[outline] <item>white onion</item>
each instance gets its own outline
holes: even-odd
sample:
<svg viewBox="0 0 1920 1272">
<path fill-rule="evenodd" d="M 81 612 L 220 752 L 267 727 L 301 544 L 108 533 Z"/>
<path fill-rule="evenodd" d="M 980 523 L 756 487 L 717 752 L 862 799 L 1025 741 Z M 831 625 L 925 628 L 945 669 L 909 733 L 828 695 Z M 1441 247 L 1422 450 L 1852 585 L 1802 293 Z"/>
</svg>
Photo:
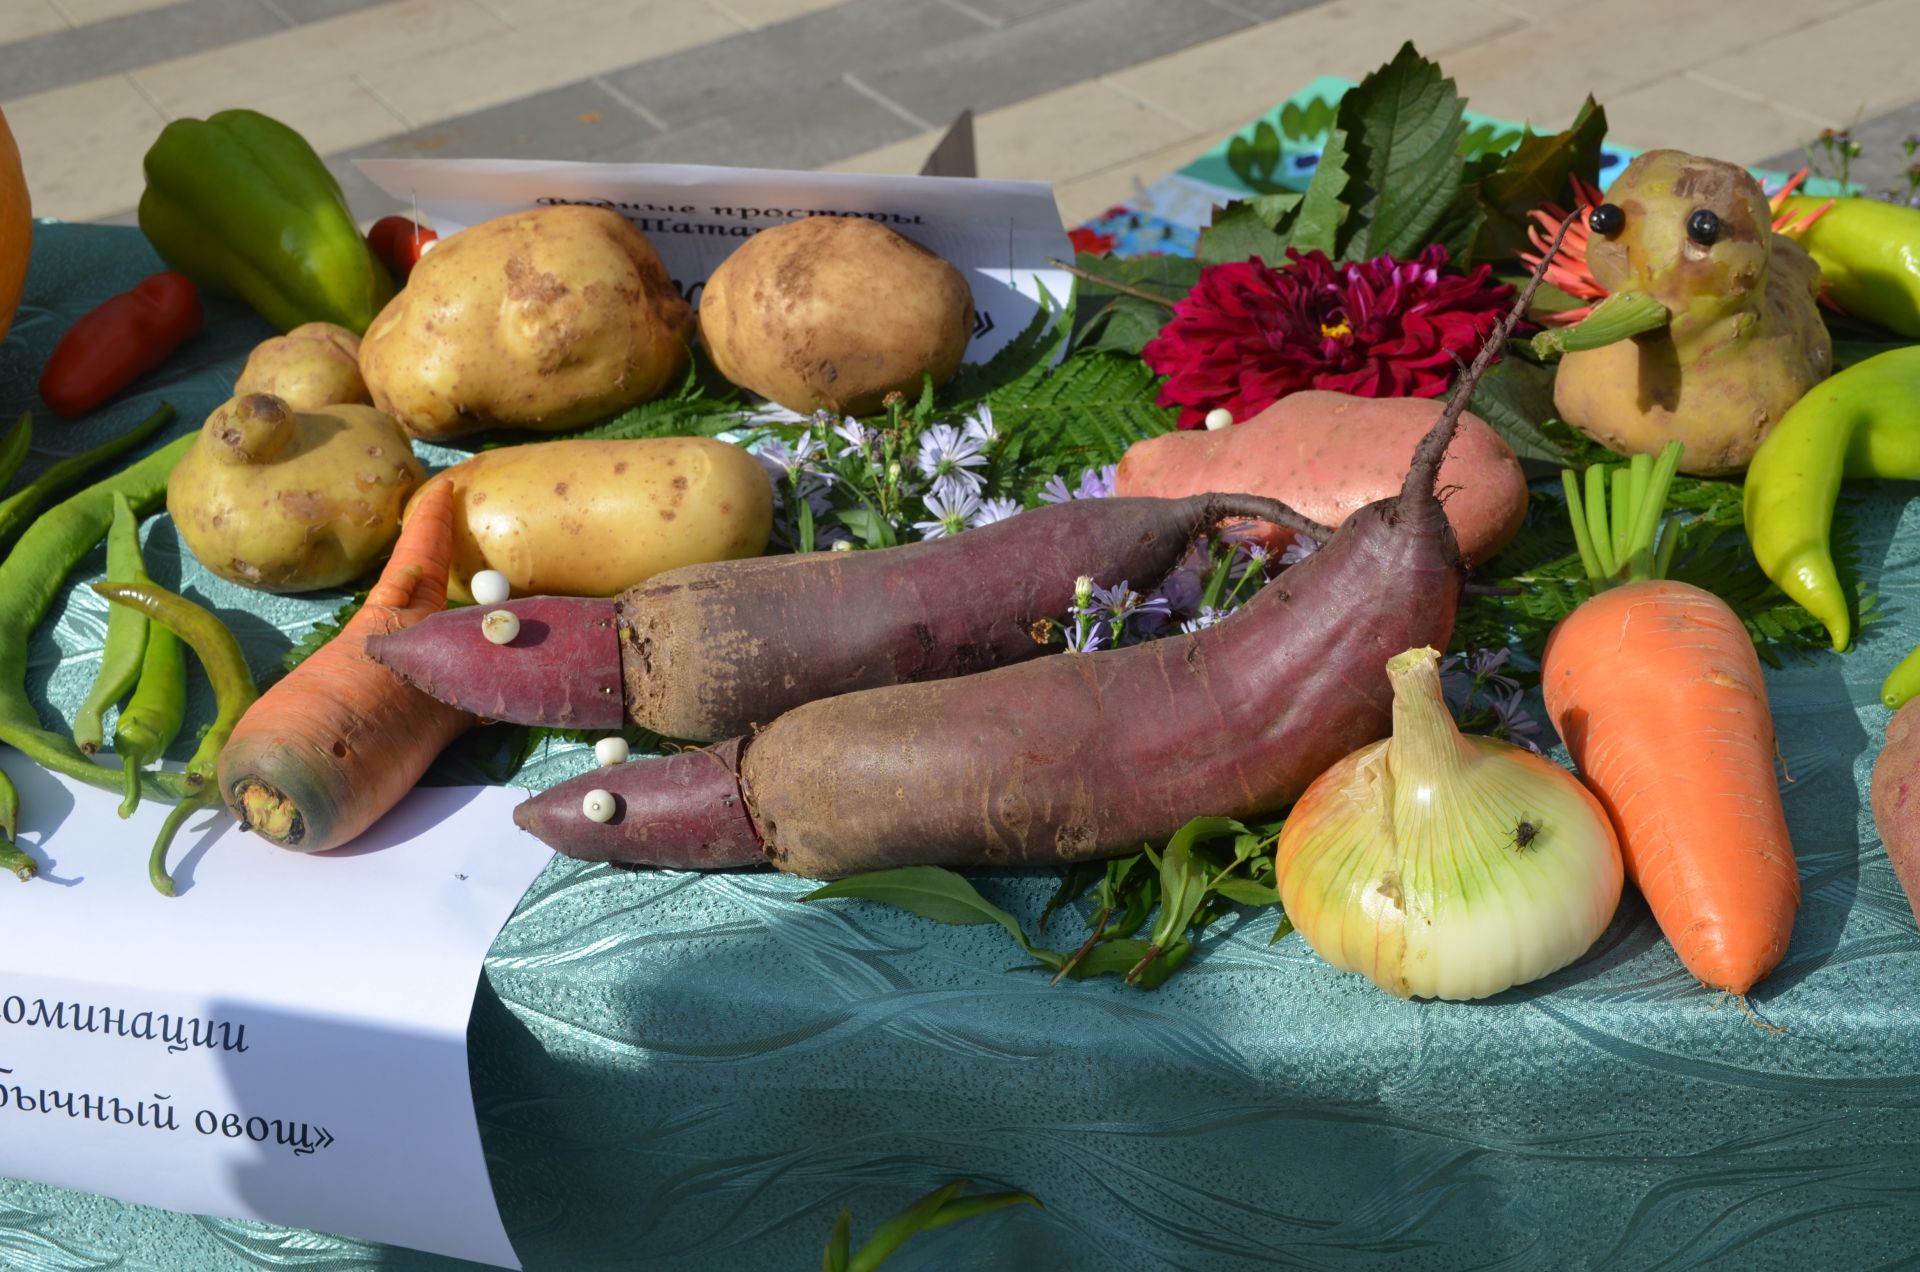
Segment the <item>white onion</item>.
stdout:
<svg viewBox="0 0 1920 1272">
<path fill-rule="evenodd" d="M 1442 698 L 1436 651 L 1421 648 L 1396 655 L 1386 663 L 1394 692 L 1392 737 L 1352 753 L 1314 781 L 1290 813 L 1277 845 L 1276 878 L 1285 913 L 1317 952 L 1336 967 L 1359 972 L 1399 997 L 1482 998 L 1548 974 L 1586 953 L 1611 920 L 1621 893 L 1624 867 L 1606 812 L 1573 774 L 1517 745 L 1460 733 Z"/>
</svg>

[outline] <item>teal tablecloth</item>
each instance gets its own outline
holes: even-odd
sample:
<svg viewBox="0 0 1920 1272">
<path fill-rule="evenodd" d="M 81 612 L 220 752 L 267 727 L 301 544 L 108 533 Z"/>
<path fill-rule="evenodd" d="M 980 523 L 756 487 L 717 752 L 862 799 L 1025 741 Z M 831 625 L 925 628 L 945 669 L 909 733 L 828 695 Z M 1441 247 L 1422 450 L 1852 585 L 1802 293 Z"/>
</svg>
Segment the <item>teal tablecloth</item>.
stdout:
<svg viewBox="0 0 1920 1272">
<path fill-rule="evenodd" d="M 1692 983 L 1633 896 L 1591 954 L 1559 975 L 1483 1004 L 1401 1003 L 1319 961 L 1296 935 L 1269 946 L 1271 917 L 1217 933 L 1199 957 L 1157 993 L 1097 982 L 1049 989 L 996 929 L 949 929 L 877 907 L 795 905 L 806 883 L 762 872 L 702 877 L 556 862 L 537 882 L 490 952 L 470 1029 L 473 1083 L 484 1142 L 507 1227 L 529 1268 L 795 1269 L 814 1266 L 837 1210 L 852 1206 L 858 1230 L 956 1176 L 1035 1192 L 1044 1202 L 916 1237 L 890 1267 L 1103 1269 L 1393 1266 L 1397 1268 L 1914 1267 L 1920 1245 L 1920 939 L 1871 824 L 1863 790 L 1887 715 L 1875 702 L 1878 679 L 1920 636 L 1920 510 L 1892 487 L 1868 499 L 1860 524 L 1868 579 L 1887 613 L 1852 654 L 1803 661 L 1769 677 L 1790 783 L 1784 793 L 1806 893 L 1787 958 L 1753 1000 L 1785 1033 L 1766 1034 Z M 441 1268 L 448 1261 L 306 1233 L 159 1212 L 22 1181 L 0 1181 L 0 1268 Z M 39 226 L 27 305 L 0 351 L 0 419 L 31 405 L 39 362 L 71 317 L 158 266 L 133 230 Z M 43 416 L 42 447 L 69 452 L 171 399 L 191 427 L 222 399 L 260 324 L 222 309 L 166 382 L 74 426 Z M 185 562 L 161 520 L 148 533 L 156 575 L 225 609 L 261 668 L 335 599 L 278 601 L 227 587 Z M 77 598 L 34 639 L 33 680 L 44 709 L 77 701 L 100 636 L 99 610 Z M 1051 880 L 1012 873 L 983 880 L 994 898 L 1032 919 Z M 548 756 L 530 771 L 539 784 L 582 764 L 578 754 Z M 8 907 L 33 904 L 33 887 L 0 887 L 0 940 Z"/>
</svg>

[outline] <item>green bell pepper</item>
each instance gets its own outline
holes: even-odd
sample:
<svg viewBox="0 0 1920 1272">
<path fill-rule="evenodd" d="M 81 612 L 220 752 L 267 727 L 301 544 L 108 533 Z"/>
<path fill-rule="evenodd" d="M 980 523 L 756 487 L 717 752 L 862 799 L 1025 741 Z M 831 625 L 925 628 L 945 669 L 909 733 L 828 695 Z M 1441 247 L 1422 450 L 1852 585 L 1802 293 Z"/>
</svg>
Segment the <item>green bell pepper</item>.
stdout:
<svg viewBox="0 0 1920 1272">
<path fill-rule="evenodd" d="M 284 332 L 309 321 L 327 321 L 362 334 L 394 292 L 392 281 L 359 232 L 340 187 L 307 141 L 290 127 L 252 110 L 238 109 L 217 112 L 205 120 L 180 119 L 166 125 L 144 159 L 147 186 L 138 208 L 139 224 L 163 260 L 207 288 L 237 295 Z"/>
</svg>

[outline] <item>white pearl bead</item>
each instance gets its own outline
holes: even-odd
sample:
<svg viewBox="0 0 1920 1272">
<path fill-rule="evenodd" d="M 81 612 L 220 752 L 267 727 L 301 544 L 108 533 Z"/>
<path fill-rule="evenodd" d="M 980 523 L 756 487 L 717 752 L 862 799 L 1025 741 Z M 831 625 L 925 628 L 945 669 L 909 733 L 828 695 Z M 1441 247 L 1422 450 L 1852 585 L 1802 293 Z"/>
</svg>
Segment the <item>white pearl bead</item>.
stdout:
<svg viewBox="0 0 1920 1272">
<path fill-rule="evenodd" d="M 597 823 L 607 823 L 613 818 L 616 808 L 615 798 L 611 792 L 597 788 L 588 792 L 584 798 L 582 808 L 583 814 L 590 820 Z"/>
<path fill-rule="evenodd" d="M 483 605 L 496 605 L 508 600 L 510 593 L 510 582 L 502 572 L 488 569 L 475 573 L 469 583 L 469 590 L 475 603 Z"/>
<path fill-rule="evenodd" d="M 629 759 L 630 751 L 628 743 L 623 737 L 613 736 L 600 739 L 595 745 L 595 755 L 600 766 L 607 767 L 625 763 Z"/>
<path fill-rule="evenodd" d="M 488 641 L 497 645 L 505 645 L 516 639 L 520 631 L 520 622 L 515 614 L 507 610 L 495 610 L 488 613 L 483 620 L 483 633 Z"/>
<path fill-rule="evenodd" d="M 1207 413 L 1204 419 L 1204 423 L 1207 430 L 1215 431 L 1231 427 L 1234 423 L 1234 418 L 1230 411 L 1224 408 L 1215 408 Z"/>
</svg>

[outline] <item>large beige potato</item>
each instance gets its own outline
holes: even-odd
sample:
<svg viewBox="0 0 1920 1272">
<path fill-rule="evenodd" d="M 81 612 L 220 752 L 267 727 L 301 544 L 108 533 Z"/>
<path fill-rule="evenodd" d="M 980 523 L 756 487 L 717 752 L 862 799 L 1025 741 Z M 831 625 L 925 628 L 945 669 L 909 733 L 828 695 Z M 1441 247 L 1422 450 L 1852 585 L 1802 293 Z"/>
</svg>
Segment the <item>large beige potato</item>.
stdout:
<svg viewBox="0 0 1920 1272">
<path fill-rule="evenodd" d="M 918 398 L 926 375 L 938 386 L 955 375 L 970 339 L 976 315 L 971 292 L 962 273 L 940 256 L 875 222 L 855 217 L 817 216 L 761 231 L 726 259 L 702 289 L 699 316 L 701 339 L 717 369 L 731 382 L 802 414 L 819 409 L 858 415 L 877 413 L 889 392 Z"/>
<path fill-rule="evenodd" d="M 474 573 L 489 568 L 505 574 L 515 595 L 611 596 L 658 573 L 684 565 L 755 556 L 764 550 L 772 527 L 772 484 L 759 462 L 738 446 L 703 438 L 664 438 L 626 441 L 566 440 L 527 444 L 483 452 L 436 475 L 431 481 L 455 483 L 455 539 L 450 594 L 458 601 L 471 600 L 468 582 Z"/>
<path fill-rule="evenodd" d="M 686 371 L 692 317 L 650 243 L 627 219 L 604 207 L 554 206 L 497 217 L 443 239 L 414 268 L 405 288 L 383 309 L 363 338 L 359 364 L 375 404 L 418 438 L 438 439 L 494 427 L 552 431 L 573 428 L 655 397 Z"/>
<path fill-rule="evenodd" d="M 363 575 L 388 552 L 398 534 L 403 506 L 425 474 L 403 430 L 368 405 L 338 404 L 298 413 L 272 395 L 256 394 L 229 400 L 208 417 L 194 443 L 170 474 L 166 505 L 181 538 L 200 563 L 223 578 L 268 592 L 295 592 L 338 586 Z"/>
</svg>

